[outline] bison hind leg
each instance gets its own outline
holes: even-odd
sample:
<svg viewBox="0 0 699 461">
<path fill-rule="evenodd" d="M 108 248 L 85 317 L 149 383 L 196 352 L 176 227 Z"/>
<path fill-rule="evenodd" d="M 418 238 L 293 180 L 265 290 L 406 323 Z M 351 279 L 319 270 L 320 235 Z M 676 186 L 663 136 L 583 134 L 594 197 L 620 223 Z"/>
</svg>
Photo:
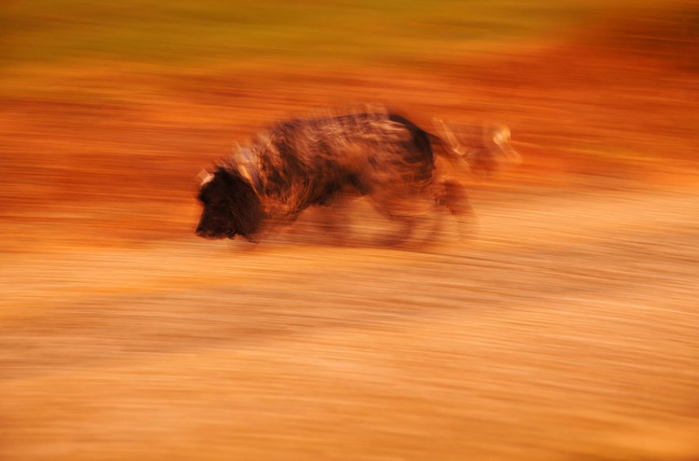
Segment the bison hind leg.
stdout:
<svg viewBox="0 0 699 461">
<path fill-rule="evenodd" d="M 454 180 L 446 179 L 441 181 L 437 184 L 435 198 L 438 203 L 447 208 L 456 220 L 461 239 L 465 239 L 473 235 L 474 229 L 475 216 L 471 206 L 465 189 L 462 184 Z"/>
<path fill-rule="evenodd" d="M 390 233 L 379 239 L 379 245 L 384 246 L 411 245 L 431 244 L 436 242 L 441 229 L 444 215 L 443 209 L 430 194 L 423 193 L 407 193 L 403 194 L 388 190 L 382 193 L 370 195 L 370 200 L 375 210 L 395 224 Z"/>
</svg>

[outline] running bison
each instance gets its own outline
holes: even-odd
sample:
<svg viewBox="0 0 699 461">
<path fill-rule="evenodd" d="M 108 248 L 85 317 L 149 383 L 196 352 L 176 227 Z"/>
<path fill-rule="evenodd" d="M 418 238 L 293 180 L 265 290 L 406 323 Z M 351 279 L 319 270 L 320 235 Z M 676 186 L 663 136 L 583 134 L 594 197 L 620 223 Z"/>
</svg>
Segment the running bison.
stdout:
<svg viewBox="0 0 699 461">
<path fill-rule="evenodd" d="M 470 208 L 463 185 L 447 175 L 450 170 L 467 169 L 478 175 L 489 174 L 503 161 L 518 161 L 517 154 L 510 145 L 510 131 L 504 126 L 484 126 L 453 129 L 441 122 L 434 122 L 438 135 L 427 132 L 403 116 L 384 111 L 283 121 L 256 135 L 250 143 L 238 147 L 233 155 L 202 176 L 198 199 L 204 208 L 196 233 L 205 238 L 233 238 L 238 235 L 255 242 L 269 231 L 294 222 L 304 210 L 312 206 L 328 206 L 351 197 L 365 196 L 380 213 L 402 224 L 399 239 L 407 239 L 418 222 L 428 216 L 447 210 L 460 221 L 469 215 Z"/>
</svg>

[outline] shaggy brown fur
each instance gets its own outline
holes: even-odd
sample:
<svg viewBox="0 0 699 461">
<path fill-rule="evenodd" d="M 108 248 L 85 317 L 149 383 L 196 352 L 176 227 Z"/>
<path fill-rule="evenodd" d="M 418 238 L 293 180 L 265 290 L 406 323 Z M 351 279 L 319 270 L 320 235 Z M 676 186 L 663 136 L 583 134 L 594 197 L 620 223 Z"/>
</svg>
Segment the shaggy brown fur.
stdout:
<svg viewBox="0 0 699 461">
<path fill-rule="evenodd" d="M 259 134 L 247 145 L 239 148 L 236 153 L 203 179 L 198 198 L 205 208 L 196 232 L 206 238 L 232 238 L 237 234 L 254 241 L 262 230 L 294 222 L 305 209 L 314 205 L 329 205 L 339 197 L 349 194 L 368 196 L 379 212 L 404 223 L 403 235 L 407 237 L 421 216 L 436 211 L 439 206 L 445 207 L 458 217 L 467 214 L 470 209 L 463 187 L 457 182 L 448 179 L 440 167 L 436 166 L 433 146 L 438 147 L 440 153 L 456 162 L 466 161 L 471 166 L 484 171 L 492 169 L 497 148 L 470 141 L 469 148 L 463 148 L 452 131 L 441 123 L 440 137 L 427 133 L 402 116 L 388 113 L 360 113 L 342 116 L 292 120 L 279 123 Z M 490 143 L 499 148 L 503 148 L 510 133 L 495 130 L 502 139 L 490 138 Z"/>
</svg>

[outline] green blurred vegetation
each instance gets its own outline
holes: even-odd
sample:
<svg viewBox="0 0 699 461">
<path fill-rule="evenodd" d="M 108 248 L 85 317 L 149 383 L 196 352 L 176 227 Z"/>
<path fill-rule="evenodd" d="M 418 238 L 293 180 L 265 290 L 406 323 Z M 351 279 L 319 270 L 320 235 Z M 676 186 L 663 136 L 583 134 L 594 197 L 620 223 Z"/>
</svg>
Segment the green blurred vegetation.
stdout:
<svg viewBox="0 0 699 461">
<path fill-rule="evenodd" d="M 474 50 L 486 50 L 491 46 L 549 34 L 556 34 L 611 3 L 594 0 L 309 0 L 302 1 L 261 0 L 138 0 L 103 1 L 81 0 L 10 0 L 2 3 L 0 18 L 1 62 L 4 67 L 61 61 L 110 60 L 170 63 L 200 60 L 224 60 L 243 63 L 285 60 L 338 60 L 342 61 L 413 60 Z M 622 5 L 624 0 L 616 0 L 615 5 Z"/>
</svg>

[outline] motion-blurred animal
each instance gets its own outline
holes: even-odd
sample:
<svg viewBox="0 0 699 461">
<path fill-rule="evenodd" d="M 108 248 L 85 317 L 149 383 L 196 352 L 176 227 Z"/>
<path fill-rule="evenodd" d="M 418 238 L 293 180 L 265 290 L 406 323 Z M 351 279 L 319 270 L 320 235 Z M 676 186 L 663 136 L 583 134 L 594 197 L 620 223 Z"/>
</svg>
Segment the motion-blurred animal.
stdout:
<svg viewBox="0 0 699 461">
<path fill-rule="evenodd" d="M 408 239 L 419 221 L 446 210 L 461 220 L 471 212 L 464 186 L 458 181 L 449 177 L 447 165 L 470 169 L 477 174 L 487 174 L 495 169 L 501 159 L 517 159 L 517 154 L 509 144 L 510 134 L 505 126 L 468 128 L 465 136 L 440 121 L 435 124 L 438 135 L 427 132 L 403 116 L 387 112 L 373 112 L 314 118 L 302 118 L 281 122 L 258 134 L 247 144 L 239 147 L 230 157 L 202 175 L 198 199 L 204 208 L 195 233 L 206 238 L 233 238 L 238 235 L 255 242 L 268 231 L 294 222 L 304 210 L 315 205 L 328 206 L 351 196 L 366 196 L 380 213 L 402 224 L 397 240 Z M 451 162 L 439 162 L 435 153 Z"/>
</svg>

